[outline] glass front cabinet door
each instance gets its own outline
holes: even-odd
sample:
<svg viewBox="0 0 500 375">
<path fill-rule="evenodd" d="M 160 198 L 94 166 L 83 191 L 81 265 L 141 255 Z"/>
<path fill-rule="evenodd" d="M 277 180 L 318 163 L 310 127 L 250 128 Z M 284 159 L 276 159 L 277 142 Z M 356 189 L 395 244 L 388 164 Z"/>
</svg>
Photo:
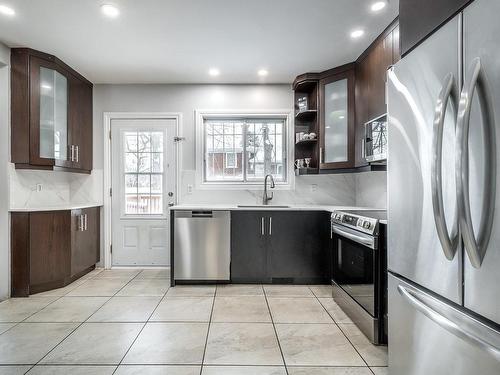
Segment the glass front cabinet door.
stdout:
<svg viewBox="0 0 500 375">
<path fill-rule="evenodd" d="M 37 165 L 57 166 L 71 168 L 76 155 L 75 147 L 69 144 L 70 134 L 68 123 L 68 113 L 69 91 L 68 73 L 49 61 L 37 58 L 32 58 L 30 64 L 31 113 L 30 130 L 31 143 L 30 162 Z"/>
<path fill-rule="evenodd" d="M 320 133 L 320 169 L 341 169 L 354 167 L 354 72 L 351 70 L 334 75 L 325 78 L 320 81 L 320 102 L 321 108 Z"/>
</svg>

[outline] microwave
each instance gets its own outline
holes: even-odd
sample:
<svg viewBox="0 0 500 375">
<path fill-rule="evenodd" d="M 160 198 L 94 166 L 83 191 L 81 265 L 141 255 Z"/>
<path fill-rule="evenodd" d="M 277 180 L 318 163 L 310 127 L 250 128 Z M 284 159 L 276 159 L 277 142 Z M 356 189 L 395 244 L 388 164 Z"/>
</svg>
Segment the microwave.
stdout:
<svg viewBox="0 0 500 375">
<path fill-rule="evenodd" d="M 365 133 L 364 134 L 363 143 L 364 159 L 370 163 L 384 163 L 387 158 L 387 114 L 385 114 L 365 123 L 364 128 Z"/>
</svg>

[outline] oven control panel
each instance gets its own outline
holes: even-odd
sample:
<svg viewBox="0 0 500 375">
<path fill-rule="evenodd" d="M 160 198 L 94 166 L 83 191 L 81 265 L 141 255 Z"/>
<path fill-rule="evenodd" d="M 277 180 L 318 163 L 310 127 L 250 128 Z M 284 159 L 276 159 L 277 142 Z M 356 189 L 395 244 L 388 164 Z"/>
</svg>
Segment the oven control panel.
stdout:
<svg viewBox="0 0 500 375">
<path fill-rule="evenodd" d="M 331 218 L 332 224 L 339 224 L 370 234 L 378 234 L 378 220 L 373 218 L 364 217 L 354 214 L 336 211 L 332 213 Z"/>
</svg>

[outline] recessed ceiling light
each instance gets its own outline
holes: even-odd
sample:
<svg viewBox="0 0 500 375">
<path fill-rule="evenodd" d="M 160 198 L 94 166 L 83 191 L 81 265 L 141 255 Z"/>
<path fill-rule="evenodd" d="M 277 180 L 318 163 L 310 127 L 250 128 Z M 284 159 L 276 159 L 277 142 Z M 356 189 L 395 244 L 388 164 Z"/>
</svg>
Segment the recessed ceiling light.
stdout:
<svg viewBox="0 0 500 375">
<path fill-rule="evenodd" d="M 214 77 L 220 75 L 220 73 L 219 69 L 215 68 L 211 68 L 210 70 L 209 68 L 209 75 Z"/>
<path fill-rule="evenodd" d="M 386 7 L 387 4 L 386 1 L 377 1 L 371 5 L 371 9 L 373 12 L 377 12 L 381 10 Z"/>
<path fill-rule="evenodd" d="M 4 15 L 10 16 L 14 16 L 15 14 L 15 10 L 5 5 L 0 5 L 0 13 Z"/>
<path fill-rule="evenodd" d="M 41 86 L 41 88 L 48 90 L 51 90 L 52 88 L 52 86 L 46 83 L 42 83 Z"/>
<path fill-rule="evenodd" d="M 265 69 L 261 69 L 258 71 L 258 75 L 262 77 L 264 77 L 268 75 L 270 73 Z"/>
<path fill-rule="evenodd" d="M 350 33 L 351 38 L 357 39 L 355 38 L 359 38 L 364 35 L 364 30 L 360 29 L 358 29 L 353 31 Z"/>
<path fill-rule="evenodd" d="M 116 18 L 120 13 L 119 9 L 115 6 L 111 4 L 103 4 L 102 6 L 101 4 L 101 9 L 102 13 L 108 17 L 112 18 Z"/>
<path fill-rule="evenodd" d="M 345 119 L 345 116 L 341 115 L 340 114 L 339 119 Z"/>
</svg>

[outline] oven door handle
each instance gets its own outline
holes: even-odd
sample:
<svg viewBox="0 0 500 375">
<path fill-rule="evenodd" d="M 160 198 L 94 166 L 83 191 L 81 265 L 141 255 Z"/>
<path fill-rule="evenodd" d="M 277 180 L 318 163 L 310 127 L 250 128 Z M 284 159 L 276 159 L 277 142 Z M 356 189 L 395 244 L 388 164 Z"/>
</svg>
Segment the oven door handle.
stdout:
<svg viewBox="0 0 500 375">
<path fill-rule="evenodd" d="M 367 235 L 363 235 L 347 229 L 341 228 L 335 225 L 332 225 L 332 232 L 338 235 L 346 238 L 366 246 L 372 249 L 375 249 L 376 241 L 374 237 Z"/>
</svg>

